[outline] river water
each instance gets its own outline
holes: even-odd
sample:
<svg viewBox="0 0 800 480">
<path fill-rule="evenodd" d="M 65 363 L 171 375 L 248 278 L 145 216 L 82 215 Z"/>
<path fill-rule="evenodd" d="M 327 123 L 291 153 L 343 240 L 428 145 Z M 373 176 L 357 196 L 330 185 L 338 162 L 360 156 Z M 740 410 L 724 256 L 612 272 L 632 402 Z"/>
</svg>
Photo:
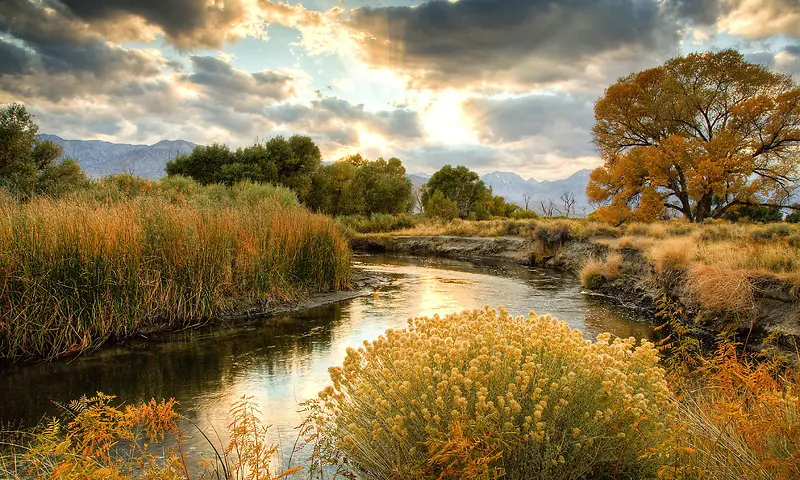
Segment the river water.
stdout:
<svg viewBox="0 0 800 480">
<path fill-rule="evenodd" d="M 385 256 L 355 257 L 355 268 L 381 273 L 391 281 L 372 295 L 232 328 L 218 328 L 208 332 L 190 332 L 171 342 L 132 341 L 68 361 L 13 366 L 0 370 L 0 424 L 28 427 L 59 410 L 56 404 L 99 392 L 116 395 L 121 402 L 131 403 L 148 398 L 174 398 L 180 401 L 180 411 L 206 432 L 224 432 L 230 421 L 229 408 L 242 395 L 252 396 L 260 406 L 266 423 L 272 425 L 271 432 L 287 452 L 297 437 L 296 426 L 301 422 L 298 406 L 328 384 L 327 367 L 340 364 L 348 347 L 359 347 L 364 340 L 374 340 L 388 328 L 404 328 L 408 317 L 446 313 L 492 305 L 505 305 L 513 315 L 527 315 L 528 310 L 554 315 L 591 337 L 606 330 L 620 337 L 653 338 L 653 330 L 648 320 L 629 310 L 581 294 L 581 287 L 573 275 L 500 263 L 475 263 L 463 261 Z M 191 449 L 208 450 L 208 445 L 197 434 L 189 442 Z"/>
</svg>

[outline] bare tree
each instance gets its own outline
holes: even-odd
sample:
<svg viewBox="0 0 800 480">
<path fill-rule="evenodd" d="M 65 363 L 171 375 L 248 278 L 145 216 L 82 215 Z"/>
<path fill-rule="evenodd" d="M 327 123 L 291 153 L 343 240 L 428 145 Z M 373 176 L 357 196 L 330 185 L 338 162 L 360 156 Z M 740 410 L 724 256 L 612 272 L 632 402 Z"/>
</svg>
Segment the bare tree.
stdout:
<svg viewBox="0 0 800 480">
<path fill-rule="evenodd" d="M 529 211 L 529 204 L 532 198 L 531 199 L 531 194 L 527 192 L 524 192 L 522 198 L 523 198 L 525 211 Z"/>
<path fill-rule="evenodd" d="M 556 206 L 554 202 L 550 199 L 546 200 L 540 200 L 540 203 L 542 214 L 547 217 L 552 217 L 554 212 L 556 211 Z"/>
<path fill-rule="evenodd" d="M 412 202 L 413 200 L 412 209 L 412 213 L 424 213 L 424 205 L 422 199 L 422 195 L 423 187 L 414 187 L 412 190 Z"/>
<path fill-rule="evenodd" d="M 562 201 L 563 209 L 559 209 L 559 213 L 568 218 L 570 217 L 570 215 L 575 213 L 576 199 L 574 193 L 570 192 L 565 192 L 558 198 Z"/>
</svg>

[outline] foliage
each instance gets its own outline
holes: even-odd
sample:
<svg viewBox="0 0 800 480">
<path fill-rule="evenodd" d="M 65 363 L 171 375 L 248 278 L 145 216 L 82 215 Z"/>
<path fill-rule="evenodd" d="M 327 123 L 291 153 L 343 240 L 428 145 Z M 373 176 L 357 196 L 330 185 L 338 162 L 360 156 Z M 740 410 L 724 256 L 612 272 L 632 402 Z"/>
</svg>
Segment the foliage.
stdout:
<svg viewBox="0 0 800 480">
<path fill-rule="evenodd" d="M 787 479 L 800 477 L 800 398 L 796 395 L 800 385 L 796 370 L 786 370 L 787 360 L 767 349 L 755 358 L 748 358 L 738 350 L 739 346 L 723 336 L 715 352 L 709 356 L 697 355 L 698 366 L 691 375 L 686 374 L 673 381 L 678 397 L 679 411 L 668 441 L 661 447 L 673 452 L 659 471 L 659 478 L 678 479 L 690 478 L 737 479 Z"/>
<path fill-rule="evenodd" d="M 784 220 L 789 223 L 800 223 L 800 210 L 794 210 L 786 216 Z M 800 206 L 800 205 L 796 204 L 795 203 L 795 207 L 796 207 Z"/>
<path fill-rule="evenodd" d="M 580 332 L 549 316 L 511 317 L 502 307 L 497 311 L 487 308 L 458 314 L 410 319 L 408 330 L 390 331 L 356 351 L 350 348 L 342 366 L 330 369 L 333 385 L 321 392 L 316 417 L 319 427 L 320 452 L 326 452 L 340 467 L 351 466 L 364 478 L 492 478 L 502 472 L 509 478 L 641 478 L 654 474 L 658 463 L 641 457 L 659 442 L 672 411 L 668 389 L 653 345 L 645 341 L 637 347 L 633 338 L 610 341 L 610 334 L 599 335 L 595 342 L 587 341 Z"/>
<path fill-rule="evenodd" d="M 426 184 L 422 196 L 422 203 L 427 207 L 429 201 L 438 190 L 444 197 L 455 202 L 458 209 L 458 216 L 463 219 L 467 218 L 471 213 L 479 214 L 479 207 L 485 207 L 485 203 L 491 196 L 484 183 L 476 173 L 463 166 L 456 166 L 446 165 L 432 175 Z"/>
<path fill-rule="evenodd" d="M 737 206 L 787 206 L 798 175 L 798 146 L 800 142 L 800 91 L 789 76 L 773 73 L 758 65 L 748 63 L 734 49 L 673 58 L 661 66 L 630 75 L 608 88 L 595 107 L 594 138 L 605 164 L 593 172 L 587 190 L 589 200 L 608 203 L 597 211 L 602 219 L 615 223 L 631 220 L 653 220 L 670 210 L 693 222 L 701 222 L 707 218 L 719 218 Z"/>
<path fill-rule="evenodd" d="M 201 207 L 211 207 L 255 205 L 262 201 L 274 201 L 285 207 L 300 207 L 296 194 L 288 188 L 245 181 L 237 182 L 230 186 L 219 184 L 203 185 L 192 179 L 178 175 L 168 177 L 155 181 L 129 175 L 115 175 L 105 177 L 93 183 L 90 188 L 79 191 L 76 198 L 98 201 L 109 203 L 142 198 L 142 197 L 162 199 L 174 204 L 189 205 Z"/>
<path fill-rule="evenodd" d="M 488 214 L 493 217 L 511 217 L 519 208 L 517 205 L 506 202 L 503 196 L 496 196 L 492 195 L 486 203 Z M 536 217 L 527 217 L 531 219 Z"/>
<path fill-rule="evenodd" d="M 49 140 L 39 140 L 37 136 L 39 128 L 24 105 L 13 103 L 0 111 L 0 188 L 5 189 L 20 199 L 27 199 L 36 194 L 55 196 L 64 195 L 82 186 L 87 180 L 85 175 L 75 161 L 68 159 L 56 162 L 61 155 L 62 151 L 60 146 Z"/>
<path fill-rule="evenodd" d="M 267 186 L 243 185 L 238 195 L 235 186 L 228 191 L 231 196 L 241 195 L 236 202 L 202 205 L 189 202 L 173 203 L 156 196 L 144 196 L 107 204 L 85 199 L 35 199 L 26 204 L 8 203 L 0 205 L 0 359 L 27 357 L 49 358 L 94 348 L 106 341 L 124 338 L 142 332 L 195 325 L 249 308 L 263 310 L 274 302 L 296 298 L 308 292 L 344 288 L 349 280 L 349 247 L 332 220 L 296 206 L 281 205 L 278 196 L 252 201 L 245 199 L 250 188 L 276 190 Z"/>
<path fill-rule="evenodd" d="M 459 216 L 459 209 L 456 202 L 446 197 L 442 192 L 437 190 L 428 198 L 424 205 L 425 215 L 432 218 L 436 218 L 448 221 L 455 219 Z"/>
<path fill-rule="evenodd" d="M 152 479 L 167 480 L 189 480 L 193 478 L 215 478 L 219 480 L 276 480 L 300 472 L 300 466 L 275 475 L 271 474 L 271 460 L 278 447 L 265 442 L 268 427 L 263 426 L 258 417 L 258 408 L 249 397 L 244 396 L 231 407 L 232 423 L 228 426 L 229 444 L 221 451 L 212 445 L 217 457 L 213 460 L 203 460 L 198 466 L 189 465 L 189 456 L 185 449 L 186 436 L 179 425 L 183 418 L 176 410 L 177 402 L 172 399 L 158 402 L 154 399 L 134 405 L 111 405 L 115 397 L 98 392 L 96 396 L 72 401 L 65 409 L 65 418 L 54 418 L 34 432 L 19 432 L 21 438 L 0 457 L 0 474 L 9 479 L 112 480 Z"/>
<path fill-rule="evenodd" d="M 405 169 L 399 159 L 393 157 L 387 161 L 381 158 L 371 162 L 359 155 L 342 158 L 333 164 L 319 169 L 312 180 L 313 187 L 307 203 L 314 210 L 336 215 L 404 214 L 411 210 L 412 202 L 412 184 L 405 176 Z"/>
<path fill-rule="evenodd" d="M 349 216 L 337 217 L 335 220 L 346 228 L 358 233 L 383 233 L 413 227 L 416 222 L 414 217 L 410 214 L 406 213 L 401 215 L 379 214 L 373 214 L 368 217 L 364 216 Z"/>
<path fill-rule="evenodd" d="M 277 136 L 263 143 L 259 143 L 233 152 L 226 145 L 216 144 L 196 147 L 189 155 L 182 154 L 167 163 L 165 172 L 169 175 L 182 175 L 193 179 L 202 184 L 222 183 L 229 185 L 246 180 L 262 183 L 275 183 L 293 189 L 303 202 L 311 191 L 312 179 L 321 162 L 321 153 L 309 136 L 294 135 L 287 139 L 281 136 Z"/>
<path fill-rule="evenodd" d="M 779 222 L 783 219 L 783 214 L 780 207 L 776 206 L 764 206 L 742 205 L 733 206 L 720 217 L 733 222 L 742 221 L 749 221 L 762 223 Z"/>
</svg>

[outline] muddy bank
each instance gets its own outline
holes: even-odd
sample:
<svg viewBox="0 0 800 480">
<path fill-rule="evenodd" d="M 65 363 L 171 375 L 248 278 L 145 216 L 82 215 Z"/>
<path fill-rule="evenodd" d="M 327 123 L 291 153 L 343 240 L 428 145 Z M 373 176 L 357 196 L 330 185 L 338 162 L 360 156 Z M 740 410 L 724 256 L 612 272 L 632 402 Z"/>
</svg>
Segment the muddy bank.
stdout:
<svg viewBox="0 0 800 480">
<path fill-rule="evenodd" d="M 621 276 L 611 281 L 603 281 L 593 287 L 588 294 L 603 297 L 618 304 L 653 314 L 657 312 L 660 300 L 666 297 L 676 307 L 682 310 L 687 319 L 702 336 L 711 336 L 723 330 L 733 328 L 745 335 L 751 335 L 751 328 L 759 338 L 773 331 L 780 331 L 794 337 L 800 336 L 800 298 L 791 285 L 772 278 L 754 278 L 753 300 L 747 311 L 731 312 L 710 311 L 702 306 L 685 286 L 686 271 L 660 271 L 639 251 L 632 249 L 619 250 L 623 258 Z M 578 274 L 589 259 L 605 259 L 610 252 L 609 247 L 600 243 L 570 238 L 547 242 L 541 238 L 506 236 L 497 237 L 411 236 L 370 235 L 351 239 L 351 246 L 355 251 L 382 252 L 469 259 L 496 259 L 515 262 L 523 265 L 545 267 Z"/>
</svg>

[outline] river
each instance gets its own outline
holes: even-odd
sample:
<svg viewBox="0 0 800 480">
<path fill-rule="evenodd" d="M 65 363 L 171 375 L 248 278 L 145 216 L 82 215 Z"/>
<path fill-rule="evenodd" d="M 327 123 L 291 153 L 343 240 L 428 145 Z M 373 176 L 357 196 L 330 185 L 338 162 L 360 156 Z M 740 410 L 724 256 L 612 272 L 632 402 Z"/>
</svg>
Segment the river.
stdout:
<svg viewBox="0 0 800 480">
<path fill-rule="evenodd" d="M 492 305 L 505 305 L 513 314 L 526 315 L 529 310 L 552 314 L 591 337 L 605 330 L 622 337 L 653 338 L 653 329 L 648 320 L 631 311 L 585 295 L 573 275 L 503 263 L 477 263 L 453 260 L 384 256 L 355 257 L 354 268 L 386 275 L 391 281 L 372 295 L 235 327 L 189 332 L 169 342 L 131 341 L 70 360 L 12 366 L 0 370 L 0 421 L 3 425 L 30 426 L 42 418 L 58 412 L 57 402 L 61 403 L 100 391 L 117 396 L 120 401 L 130 403 L 153 397 L 179 399 L 181 412 L 206 432 L 224 431 L 230 420 L 228 412 L 231 404 L 243 395 L 252 396 L 262 409 L 264 422 L 272 425 L 271 432 L 287 452 L 295 441 L 301 417 L 297 407 L 328 384 L 327 368 L 341 363 L 347 347 L 356 347 L 381 335 L 387 328 L 405 328 L 408 317 L 446 313 Z M 186 432 L 194 437 L 188 443 L 194 451 L 208 451 L 208 445 L 187 423 Z"/>
</svg>

